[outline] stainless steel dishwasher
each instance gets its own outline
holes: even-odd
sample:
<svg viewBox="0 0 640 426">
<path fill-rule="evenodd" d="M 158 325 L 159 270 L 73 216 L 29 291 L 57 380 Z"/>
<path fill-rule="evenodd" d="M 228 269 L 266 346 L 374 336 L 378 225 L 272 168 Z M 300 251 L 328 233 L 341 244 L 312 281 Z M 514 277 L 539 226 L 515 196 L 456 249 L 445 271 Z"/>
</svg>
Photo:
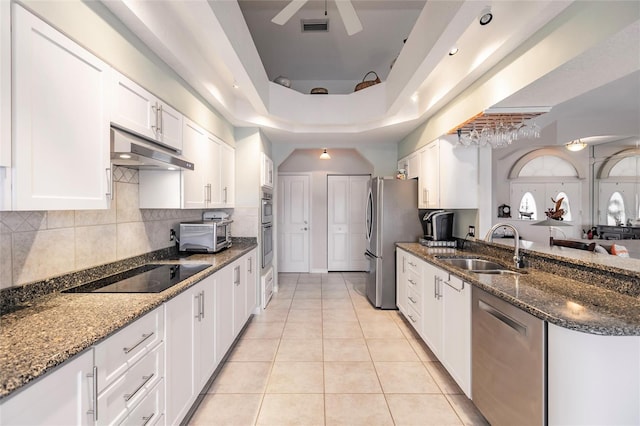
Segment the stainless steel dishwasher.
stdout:
<svg viewBox="0 0 640 426">
<path fill-rule="evenodd" d="M 546 364 L 546 323 L 516 307 L 474 286 L 472 293 L 472 401 L 493 426 L 508 425 L 543 425 L 547 423 L 545 374 Z"/>
</svg>

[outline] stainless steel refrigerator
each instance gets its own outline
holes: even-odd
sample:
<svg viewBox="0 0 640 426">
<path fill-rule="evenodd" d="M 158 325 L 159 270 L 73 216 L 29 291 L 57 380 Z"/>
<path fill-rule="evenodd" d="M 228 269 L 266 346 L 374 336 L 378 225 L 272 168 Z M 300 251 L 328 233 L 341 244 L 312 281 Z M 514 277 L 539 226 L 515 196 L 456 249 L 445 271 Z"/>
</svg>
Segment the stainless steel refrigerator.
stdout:
<svg viewBox="0 0 640 426">
<path fill-rule="evenodd" d="M 374 307 L 385 309 L 396 309 L 396 295 L 395 242 L 417 242 L 419 237 L 423 234 L 423 229 L 418 216 L 417 196 L 418 192 L 418 184 L 416 179 L 407 180 L 387 179 L 378 177 L 370 179 L 366 212 L 366 234 L 368 242 L 368 248 L 364 255 L 369 259 L 370 267 L 366 287 L 367 297 Z"/>
</svg>

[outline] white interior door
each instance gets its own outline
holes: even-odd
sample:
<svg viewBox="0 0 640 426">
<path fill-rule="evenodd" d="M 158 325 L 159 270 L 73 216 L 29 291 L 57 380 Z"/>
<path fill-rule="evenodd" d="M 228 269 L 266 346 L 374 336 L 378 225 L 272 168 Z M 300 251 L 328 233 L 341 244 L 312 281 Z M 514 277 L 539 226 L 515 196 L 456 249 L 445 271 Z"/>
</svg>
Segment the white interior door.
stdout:
<svg viewBox="0 0 640 426">
<path fill-rule="evenodd" d="M 328 176 L 328 271 L 363 271 L 368 269 L 369 262 L 364 256 L 367 246 L 365 223 L 367 195 L 369 176 L 348 176 Z"/>
<path fill-rule="evenodd" d="M 280 234 L 279 266 L 279 272 L 309 272 L 309 234 L 310 230 L 309 221 L 310 216 L 309 209 L 310 191 L 309 176 L 303 175 L 279 175 L 279 182 L 280 214 L 278 214 Z"/>
</svg>

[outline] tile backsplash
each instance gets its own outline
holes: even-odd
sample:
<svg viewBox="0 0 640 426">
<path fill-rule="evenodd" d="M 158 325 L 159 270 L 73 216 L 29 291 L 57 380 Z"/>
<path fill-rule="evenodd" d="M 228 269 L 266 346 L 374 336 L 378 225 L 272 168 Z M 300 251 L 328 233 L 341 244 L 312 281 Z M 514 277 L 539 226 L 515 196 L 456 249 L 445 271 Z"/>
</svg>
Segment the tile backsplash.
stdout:
<svg viewBox="0 0 640 426">
<path fill-rule="evenodd" d="M 41 280 L 51 277 L 116 261 L 168 247 L 174 243 L 169 241 L 169 228 L 177 229 L 181 221 L 201 219 L 202 210 L 192 210 L 164 209 L 142 210 L 138 208 L 138 170 L 117 167 L 114 171 L 115 196 L 109 210 L 46 211 L 32 211 L 0 212 L 0 289 Z"/>
</svg>

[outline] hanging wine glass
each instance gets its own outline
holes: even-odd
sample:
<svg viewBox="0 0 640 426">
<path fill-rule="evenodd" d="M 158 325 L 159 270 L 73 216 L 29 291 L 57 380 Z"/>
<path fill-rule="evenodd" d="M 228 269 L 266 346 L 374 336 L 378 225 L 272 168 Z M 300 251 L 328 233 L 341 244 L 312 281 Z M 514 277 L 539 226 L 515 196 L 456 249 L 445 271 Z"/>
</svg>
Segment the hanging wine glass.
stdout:
<svg viewBox="0 0 640 426">
<path fill-rule="evenodd" d="M 480 133 L 480 142 L 481 146 L 483 146 L 488 145 L 486 144 L 492 145 L 494 141 L 494 132 L 490 124 L 486 124 L 483 128 Z"/>
<path fill-rule="evenodd" d="M 520 126 L 518 129 L 518 138 L 521 139 L 528 139 L 529 137 L 529 127 L 525 122 L 524 117 Z"/>
<path fill-rule="evenodd" d="M 533 122 L 531 126 L 531 134 L 532 138 L 536 139 L 541 137 L 541 129 L 539 125 L 537 123 Z"/>
<path fill-rule="evenodd" d="M 477 131 L 475 123 L 474 123 L 472 131 L 469 134 L 470 139 L 471 143 L 478 145 L 480 144 L 480 133 Z"/>
</svg>

